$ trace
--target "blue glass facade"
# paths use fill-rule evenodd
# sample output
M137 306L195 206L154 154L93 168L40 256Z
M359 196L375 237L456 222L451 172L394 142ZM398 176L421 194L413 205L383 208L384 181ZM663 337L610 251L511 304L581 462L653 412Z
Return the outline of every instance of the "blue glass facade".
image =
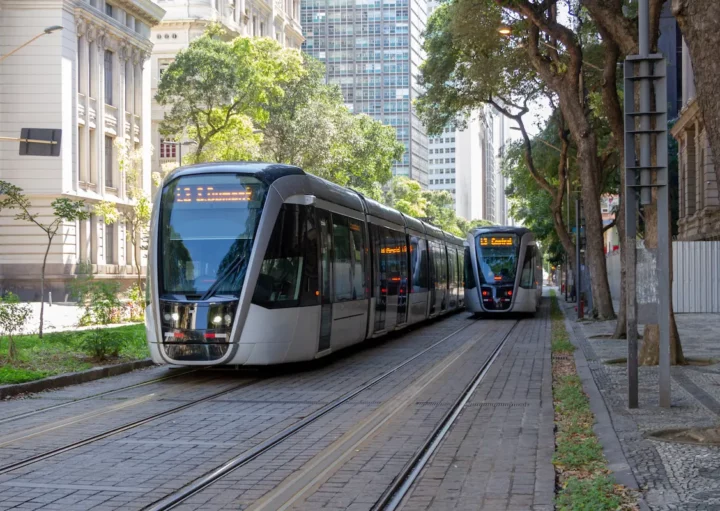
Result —
M412 100L418 97L420 91L417 80L422 59L421 35L427 21L426 2L417 0L301 0L301 23L306 40L302 49L326 64L327 82L340 85L348 108L355 113L365 113L396 129L398 140L405 145L406 151L401 160L394 164L393 174L408 176L419 181L426 188L428 183L428 143L425 130L412 107Z

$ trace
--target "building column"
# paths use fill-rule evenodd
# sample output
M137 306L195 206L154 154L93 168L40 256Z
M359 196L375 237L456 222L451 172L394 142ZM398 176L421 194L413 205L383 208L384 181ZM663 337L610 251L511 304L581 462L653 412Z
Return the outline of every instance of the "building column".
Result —
M695 124L694 155L695 159L694 173L695 179L695 200L696 202L695 211L698 212L703 211L705 199L704 194L705 188L704 184L702 162L703 164L703 135L704 129L696 119Z
M685 151L683 155L685 172L683 179L685 182L685 217L692 216L695 212L696 201L695 188L695 131L693 128L685 129L684 135L686 143Z

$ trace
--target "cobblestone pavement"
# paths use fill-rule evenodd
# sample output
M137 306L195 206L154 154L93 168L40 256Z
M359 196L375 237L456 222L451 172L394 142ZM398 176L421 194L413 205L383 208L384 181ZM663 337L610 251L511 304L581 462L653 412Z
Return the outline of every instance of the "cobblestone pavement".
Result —
M668 410L659 407L658 390L658 371L656 367L640 367L639 372L640 409L632 410L627 409L627 380L625 364L608 364L607 361L627 357L627 343L609 338L615 322L571 322L575 338L587 360L594 379L608 408L614 429L635 477L644 493L644 499L650 508L656 510L720 511L720 447L670 443L647 439L648 434L661 429L692 427L705 427L718 425L720 413L720 365L672 367L672 407ZM720 359L720 315L708 314L683 314L675 316L685 356L697 359ZM566 304L561 300L569 318L575 318L574 304Z
M369 509L423 442L495 346L513 329L514 320L473 321L462 313L350 352L327 363L299 369L263 372L201 371L185 374L157 368L0 404L0 465L0 509L86 510L141 509L251 448L443 338L449 339L283 442L189 499L179 509L243 509L287 486L289 478L327 453L374 417L388 417L386 424L361 442L320 479L307 486L292 499L295 509ZM549 330L545 305L542 317L521 321L461 418L415 490L422 493L439 479L438 501L429 508L477 509L478 495L500 509L544 509L551 503L554 483L550 459L553 447L549 365ZM250 385L132 429L12 471L2 471L2 466L204 397L246 381ZM5 422L1 419L111 390L174 374L175 377ZM476 472L489 477L485 491L478 486ZM500 488L503 478L511 483Z

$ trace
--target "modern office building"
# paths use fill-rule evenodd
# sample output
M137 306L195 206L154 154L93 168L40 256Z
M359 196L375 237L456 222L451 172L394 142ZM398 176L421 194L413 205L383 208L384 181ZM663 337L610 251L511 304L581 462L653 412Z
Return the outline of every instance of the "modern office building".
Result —
M229 39L239 36L254 37L271 37L286 47L299 49L303 41L300 19L300 0L154 0L167 11L161 23L153 29L151 38L154 45L151 62L151 70L152 82L151 95L154 99L161 74L172 62L178 52L187 47L193 39L200 37L210 24L215 23L222 25ZM183 147L174 141L165 141L161 139L158 127L164 116L164 110L153 101L152 112L152 142L155 149L152 159L152 172L160 171L162 165L179 162ZM185 151L191 151L193 147L186 147Z
M425 130L411 103L421 94L418 82L419 67L424 57L421 36L426 24L426 1L420 0L303 0L301 6L301 21L305 38L303 50L326 64L327 81L340 86L349 109L356 113L365 113L396 129L398 138L406 147L405 155L393 167L393 174L407 176L420 182L423 187L428 186L428 143Z
M0 0L0 59L51 26L62 26L60 30L44 35L0 62L0 136L18 137L22 128L43 128L62 129L61 153L58 157L19 156L17 143L0 142L0 178L22 188L42 222L52 223L50 203L57 198L83 199L90 207L100 201L112 201L121 209L130 206L125 180L119 171L116 142L119 138L128 146L149 151L150 76L147 61L152 50L150 31L162 18L164 9L148 0L58 0L52 1ZM66 299L66 283L75 278L79 263L89 263L98 278L111 278L127 283L133 282L139 269L133 266L133 252L141 252L141 246L132 246L124 224L107 224L93 215L88 221L62 223L48 255L46 273L46 291L52 291L56 302ZM0 215L0 291L11 290L26 299L39 300L41 269L48 237L40 228L28 222L14 220L15 211L5 209ZM147 192L150 188L150 173L144 172L139 181Z

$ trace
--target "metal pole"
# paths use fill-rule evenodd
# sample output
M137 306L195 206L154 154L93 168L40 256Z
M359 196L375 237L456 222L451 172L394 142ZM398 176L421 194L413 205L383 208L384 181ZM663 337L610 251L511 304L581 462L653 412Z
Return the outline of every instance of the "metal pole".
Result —
M580 251L581 243L581 236L580 232L581 228L580 215L580 200L576 198L576 268L575 273L576 277L574 283L573 283L575 291L575 298L577 306L577 320L582 319L583 317L581 294L581 255Z
M182 166L182 143L178 142L176 142L176 143L178 147L178 165L181 166Z
M567 209L566 207L567 217L566 228L570 231L570 203L571 199L570 190L570 184L569 167L566 170L566 183L567 191L566 189L567 201ZM568 287L569 267L571 255L568 253L566 256L566 264L565 275L566 279L565 286L565 301L568 302Z
M651 183L650 154L651 143L650 136L650 116L642 115L640 121L640 162L641 170L640 183L642 187L640 193L640 204L645 205L652 203ZM639 0L639 48L640 56L647 58L649 54L649 0ZM640 82L640 112L650 112L650 81L643 78ZM645 77L650 76L650 68L648 60L641 60L640 65L640 76Z
M669 195L667 134L660 134L656 140L656 160L657 172L656 176L657 192L657 227L658 231L657 260L656 268L658 283L659 364L660 379L659 384L659 399L661 407L669 408L671 404L670 347L670 317L672 313L670 270L671 247L669 223ZM664 77L654 82L656 110L660 110L657 105L667 97L667 88L665 68L666 64L663 59L654 63L654 68ZM656 129L663 125L667 127L667 113L655 117Z

